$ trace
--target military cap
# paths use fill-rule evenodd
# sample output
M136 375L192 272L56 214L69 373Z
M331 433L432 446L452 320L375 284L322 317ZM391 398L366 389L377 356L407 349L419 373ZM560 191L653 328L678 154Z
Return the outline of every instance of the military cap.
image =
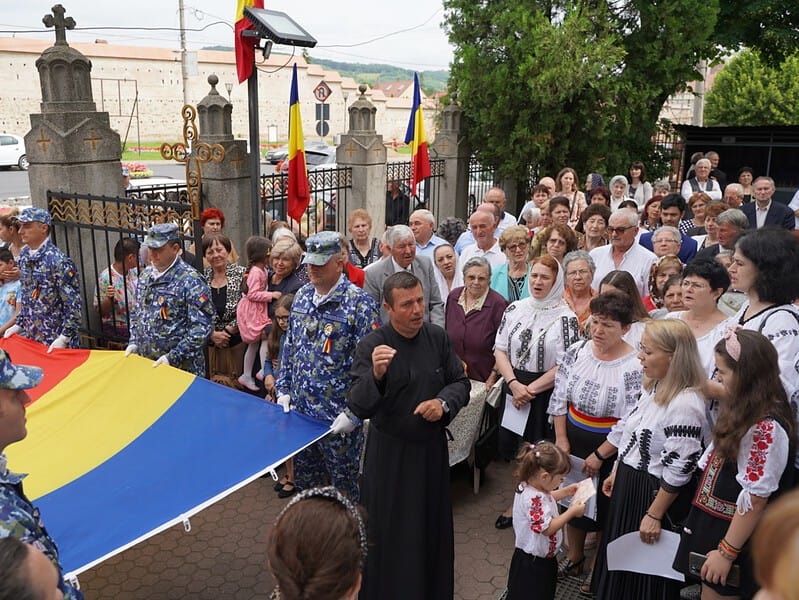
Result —
M143 245L150 248L160 248L172 241L179 241L179 236L177 224L171 223L153 225L148 231L147 235L144 240Z
M0 349L0 389L19 390L32 388L38 385L42 380L43 376L43 372L41 368L34 366L14 365L6 352Z
M29 207L24 209L18 217L18 221L22 223L35 222L43 223L49 226L52 224L51 214L45 209L36 207Z
M327 264L331 257L342 252L340 237L337 232L329 231L325 231L309 236L306 240L305 244L306 248L306 253L303 260L303 264L309 264L319 266Z

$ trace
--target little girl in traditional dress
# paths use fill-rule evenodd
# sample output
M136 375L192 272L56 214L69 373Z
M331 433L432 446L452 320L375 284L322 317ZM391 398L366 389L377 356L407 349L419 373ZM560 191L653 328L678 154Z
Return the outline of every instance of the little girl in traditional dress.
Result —
M241 338L248 346L244 356L243 371L238 381L242 386L252 391L259 391L253 376L256 354L260 355L261 365L266 360L267 344L263 334L264 328L271 323L268 313L268 303L279 298L281 293L267 291L267 275L265 269L271 245L268 239L253 235L245 242L245 249L249 264L247 272L241 286L242 296L237 307L237 322Z
M555 596L558 566L556 556L562 542L562 529L572 518L583 516L585 509L585 503L573 501L563 514L559 514L557 501L576 494L578 483L558 489L571 469L570 457L552 442L542 441L535 444L525 443L518 456L519 465L515 473L518 483L513 505L513 524L516 541L516 547L510 565L506 600L553 600Z

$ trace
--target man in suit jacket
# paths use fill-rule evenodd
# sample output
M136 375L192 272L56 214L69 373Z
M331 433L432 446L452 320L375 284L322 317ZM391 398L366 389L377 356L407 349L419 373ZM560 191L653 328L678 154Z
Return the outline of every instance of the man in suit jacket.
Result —
M416 241L412 230L407 225L396 225L387 232L386 239L391 252L390 256L371 266L366 272L364 289L380 306L382 323L388 323L389 316L383 304L383 284L390 275L403 270L412 272L421 281L425 303L425 320L440 327L444 328L444 306L434 274L434 265L428 258L416 255Z
M686 264L692 260L696 254L698 246L695 240L679 231L679 225L685 213L686 203L680 194L673 193L666 196L661 202L661 222L664 227L669 227L668 234L680 239L677 254L681 261ZM639 244L645 248L654 252L654 240L656 232L650 232L640 235ZM667 234L665 230L658 237ZM676 230L676 235L670 230Z
M753 185L753 193L755 202L744 204L741 208L748 218L751 230L771 225L778 226L791 231L795 230L795 219L793 211L787 206L772 200L775 189L773 178L762 176L756 179Z

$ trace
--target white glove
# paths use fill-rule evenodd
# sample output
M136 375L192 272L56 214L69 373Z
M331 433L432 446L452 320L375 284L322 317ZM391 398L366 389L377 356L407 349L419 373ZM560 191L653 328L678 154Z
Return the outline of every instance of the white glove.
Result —
M8 338L15 334L22 332L22 328L18 325L13 325L6 330L3 335L4 338Z
M334 420L330 428L332 433L337 434L346 434L352 432L356 428L356 424L352 422L348 416L343 411Z
M158 358L153 364L153 368L155 368L162 364L164 364L168 366L170 365L168 358L169 357L165 354Z
M277 397L276 403L283 408L284 413L288 413L291 409L290 400L290 396L287 394L283 394Z
M137 345L133 344L131 344L126 347L124 356L127 357L132 354L136 353L138 349Z
M47 353L52 353L53 349L58 348L60 349L67 348L69 340L69 338L63 335L59 335L50 345L48 348Z

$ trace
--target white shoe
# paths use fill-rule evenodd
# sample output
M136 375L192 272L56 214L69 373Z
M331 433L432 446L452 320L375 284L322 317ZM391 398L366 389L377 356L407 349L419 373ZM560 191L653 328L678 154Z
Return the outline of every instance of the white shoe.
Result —
M243 387L248 389L252 391L258 391L259 389L256 384L252 376L241 375L237 380L239 384Z

